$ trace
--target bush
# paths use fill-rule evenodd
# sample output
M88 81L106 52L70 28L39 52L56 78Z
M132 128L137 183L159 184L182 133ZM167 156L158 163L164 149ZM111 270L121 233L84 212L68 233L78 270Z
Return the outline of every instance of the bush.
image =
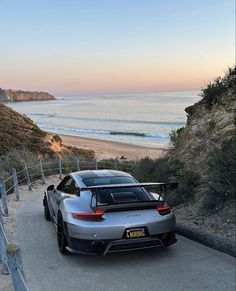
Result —
M235 66L231 68L228 68L228 70L223 78L221 77L217 77L214 81L209 83L206 87L201 89L201 94L199 95L203 97L203 99L199 102L206 104L207 107L210 108L217 102L221 102L222 97L227 91L231 89L233 90L233 94L236 93L236 66Z
M177 130L172 130L169 135L170 139L170 144L173 148L174 147L176 146L176 143L178 139L180 134L184 129L184 127L180 127L182 128L178 128Z
M209 161L209 175L208 173L209 189L205 194L203 199L201 203L201 209L203 210L214 211L215 207L220 205L223 206L225 202L231 201L236 199L236 136L233 136L230 140L224 143L220 149L216 149Z
M133 168L132 173L136 179L142 182L159 182L168 183L178 181L179 185L178 189L170 191L168 191L167 195L168 203L173 206L181 203L190 202L194 201L195 193L195 188L199 185L200 179L199 175L193 172L187 171L185 169L184 163L178 160L171 160L167 157L160 158L155 160L153 160L147 157L147 158L139 160Z
M155 170L156 160L153 160L148 157L145 157L145 158L138 161L132 170L132 174L136 177L135 178L141 182L147 182L154 181L155 179Z

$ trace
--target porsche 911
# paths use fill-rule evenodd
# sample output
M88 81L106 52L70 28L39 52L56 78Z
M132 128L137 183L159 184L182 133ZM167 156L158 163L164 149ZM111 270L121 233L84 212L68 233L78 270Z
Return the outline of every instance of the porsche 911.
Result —
M175 229L175 216L166 202L166 190L170 184L160 183L140 183L128 173L112 170L85 170L71 173L65 176L63 180L57 186L53 185L48 186L44 194L43 202L45 219L54 223L56 229L59 252L66 254L70 252L80 254L99 254L104 255L114 252L127 251L160 247L165 248L176 242ZM159 189L155 192L152 192L152 188Z

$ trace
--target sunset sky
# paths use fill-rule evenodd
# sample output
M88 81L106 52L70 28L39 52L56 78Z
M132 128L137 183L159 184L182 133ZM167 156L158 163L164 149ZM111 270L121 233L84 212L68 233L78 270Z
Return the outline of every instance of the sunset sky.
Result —
M235 43L234 39L235 31L235 0L229 0L55 0L0 0L0 7L1 16L0 21L0 87L5 88L33 90L44 90L57 95L104 92L117 92L190 90L199 89L211 79L223 74L224 70L235 62Z

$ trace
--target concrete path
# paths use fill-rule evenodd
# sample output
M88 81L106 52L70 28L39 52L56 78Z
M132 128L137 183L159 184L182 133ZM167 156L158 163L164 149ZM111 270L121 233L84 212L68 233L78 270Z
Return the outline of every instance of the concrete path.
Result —
M16 223L16 240L21 246L25 272L30 290L35 291L64 291L77 290L81 291L106 290L161 290L185 291L194 290L235 291L235 259L227 255L211 249L192 241L179 236L176 244L166 249L147 250L143 251L110 254L104 257L100 256L90 256L74 255L62 256L57 249L56 235L52 223L44 221L42 201L44 187L33 190L28 200L21 204L17 212Z

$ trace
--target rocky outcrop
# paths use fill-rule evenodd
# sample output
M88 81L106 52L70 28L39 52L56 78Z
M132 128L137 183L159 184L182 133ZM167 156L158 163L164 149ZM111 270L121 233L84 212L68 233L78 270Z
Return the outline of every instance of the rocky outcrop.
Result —
M188 115L186 127L180 130L173 149L172 150L172 157L176 158L183 161L188 169L191 169L204 174L207 170L206 164L208 164L209 156L215 149L220 147L222 143L230 139L236 132L236 97L233 90L228 90L222 97L220 101L213 104L210 107L202 100L192 106L186 108L185 110Z
M27 101L31 101L50 100L54 100L55 98L54 96L46 92L29 91L15 90L7 89L5 90L0 88L0 101L3 102L10 102Z

